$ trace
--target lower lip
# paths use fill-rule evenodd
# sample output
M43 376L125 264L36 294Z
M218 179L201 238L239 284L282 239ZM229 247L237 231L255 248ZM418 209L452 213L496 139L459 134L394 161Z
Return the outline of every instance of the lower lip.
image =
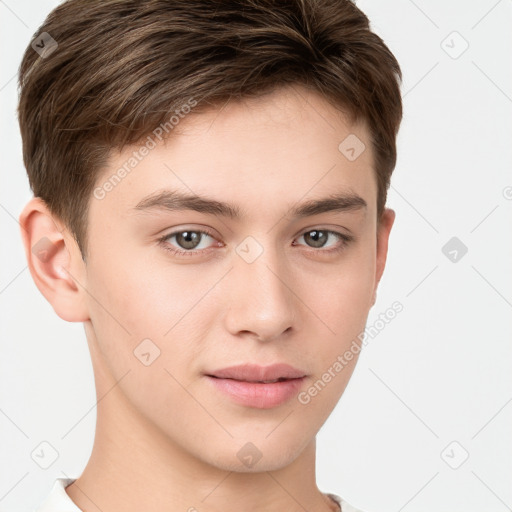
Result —
M286 402L297 395L304 381L305 377L272 383L259 383L243 381L207 376L208 380L218 389L227 395L237 403L245 406L263 409L276 407Z

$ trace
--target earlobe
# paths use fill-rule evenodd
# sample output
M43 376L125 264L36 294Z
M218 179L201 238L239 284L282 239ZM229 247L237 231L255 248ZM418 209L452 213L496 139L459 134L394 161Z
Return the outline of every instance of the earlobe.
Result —
M73 237L68 234L62 223L53 217L44 201L40 198L34 197L25 206L19 217L21 234L28 266L33 279L38 289L52 306L58 316L67 321L73 322L84 321L89 319L83 290L76 280L82 282L85 268Z
M385 267L387 256L389 236L396 216L395 211L389 208L385 208L377 227L377 237L376 260L376 269L375 282L372 300L372 306L375 304L377 295L377 289Z

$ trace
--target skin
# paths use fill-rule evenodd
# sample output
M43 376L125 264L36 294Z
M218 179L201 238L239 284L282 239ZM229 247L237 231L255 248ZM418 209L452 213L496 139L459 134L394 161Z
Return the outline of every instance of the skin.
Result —
M326 511L338 509L318 488L315 479L315 436L339 400L356 365L357 355L306 405L296 399L267 410L239 405L212 387L202 373L246 362L264 365L285 361L309 374L300 390L308 390L363 331L385 265L389 235L396 214L388 208L377 222L377 192L369 134L364 124L353 125L318 94L296 86L277 89L272 94L185 117L165 144L159 144L102 200L91 198L88 225L88 255L86 264L64 223L52 216L41 199L33 198L19 215L29 268L36 285L60 317L71 322L83 322L93 365L98 400L96 433L92 455L81 476L65 492L86 512L158 510L181 511ZM194 193L238 206L245 213L240 221L193 211L138 211L133 208L143 197L166 188ZM363 197L368 207L350 211L328 212L305 218L294 218L288 213L295 204L328 196L334 192L349 192ZM196 249L185 248L176 237L167 240L167 247L197 252L192 256L175 256L157 240L170 232L209 228L215 236L204 236ZM337 148L349 134L356 134L366 145L365 151L351 162ZM137 345L149 337L161 353L148 367L133 355ZM262 254L250 265L235 250L250 235L262 247ZM101 186L138 146L114 153L97 183ZM353 235L354 240L343 247L341 239L331 233L323 245L303 236L316 228ZM246 467L236 455L250 441L263 455L253 467ZM29 250L44 236L53 243L45 262ZM326 254L326 248L344 247L339 253Z

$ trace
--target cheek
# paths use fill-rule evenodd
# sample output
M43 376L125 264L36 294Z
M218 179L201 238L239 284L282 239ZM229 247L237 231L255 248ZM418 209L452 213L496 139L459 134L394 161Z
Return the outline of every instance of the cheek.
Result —
M177 363L184 363L188 353L196 349L192 339L201 338L202 323L197 311L203 311L198 305L211 287L209 281L197 282L197 272L193 271L191 265L187 271L182 267L166 265L156 261L148 261L148 258L125 258L121 260L117 254L110 258L104 258L99 262L90 262L88 273L89 309L97 340L116 375L122 374L124 368L138 369L140 362L136 357L139 352L153 352L159 355L154 364L169 369L184 366Z
M157 286L163 286L151 276L150 268L144 268L127 258L121 258L119 254L112 254L107 251L97 251L103 255L101 260L91 261L88 266L87 283L90 315L96 338L106 357L114 366L132 367L134 356L133 352L139 343L146 338L155 339L161 337L165 329L163 319L167 316L159 309L170 306L161 296L161 290Z
M120 251L114 255L104 251L102 260L93 262L88 278L89 288L97 296L101 306L111 314L110 318L107 323L117 324L124 334L148 336L152 334L161 336L169 330L175 317L183 308L183 302L187 302L183 295L183 288L180 284L176 271L148 259L147 255L141 254L137 257L132 247L131 251Z
M330 328L329 332L341 341L358 334L364 327L371 304L375 278L375 252L369 243L360 243L356 250L351 251L336 265L319 275L315 276L313 286L308 286L303 292L303 296L307 298L307 302L318 316Z

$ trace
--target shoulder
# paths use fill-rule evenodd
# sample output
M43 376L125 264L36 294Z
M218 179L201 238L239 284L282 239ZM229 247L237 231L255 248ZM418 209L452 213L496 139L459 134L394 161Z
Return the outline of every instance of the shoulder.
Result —
M33 512L82 512L66 493L65 488L77 479L73 478L57 478L54 483L52 488L49 494L43 502L41 502Z

